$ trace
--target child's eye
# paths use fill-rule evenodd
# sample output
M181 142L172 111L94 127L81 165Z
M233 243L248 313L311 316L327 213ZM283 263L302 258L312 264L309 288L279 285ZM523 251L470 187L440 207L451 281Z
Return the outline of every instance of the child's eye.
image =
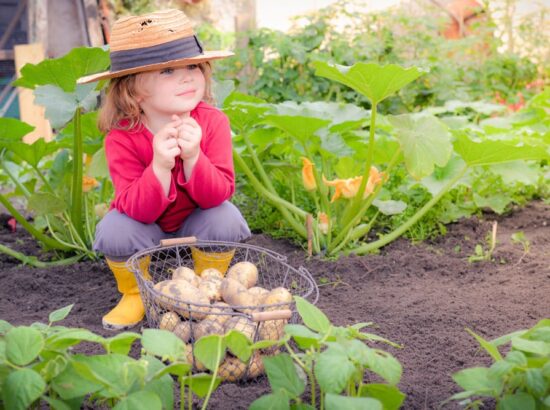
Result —
M188 70L194 70L198 68L199 66L196 64L192 64L187 66L186 66Z
M172 74L174 71L174 69L172 68L168 68L161 70L160 74Z

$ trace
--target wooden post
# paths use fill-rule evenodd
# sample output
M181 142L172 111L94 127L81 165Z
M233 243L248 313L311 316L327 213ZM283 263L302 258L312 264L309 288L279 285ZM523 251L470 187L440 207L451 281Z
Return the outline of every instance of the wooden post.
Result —
M20 119L25 122L35 127L35 129L24 137L24 142L31 144L41 137L48 141L52 140L52 130L49 122L45 117L45 108L34 104L34 99L33 90L26 88L18 88L18 92L20 113ZM40 43L20 45L14 46L15 64L17 76L20 77L20 71L23 66L28 63L36 64L44 60L45 56L43 45Z
M48 46L48 1L44 0L28 0L28 43L42 43L43 46L43 50L47 50Z

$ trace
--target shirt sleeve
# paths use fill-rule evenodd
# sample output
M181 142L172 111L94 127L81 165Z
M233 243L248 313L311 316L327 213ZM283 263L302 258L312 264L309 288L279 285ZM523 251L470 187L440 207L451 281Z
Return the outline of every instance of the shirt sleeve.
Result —
M147 224L155 222L176 198L176 188L174 178L172 179L168 197L164 194L162 186L153 171L151 163L146 163L143 155L127 135L121 132L115 131L109 134L105 141L105 150L110 173L115 191L114 208L132 218L140 222Z
M233 195L235 188L231 133L228 117L220 111L216 111L216 117L203 132L203 141L197 162L194 167L190 178L186 181L184 172L179 173L177 180L178 185L182 187L200 208L206 209L218 206Z

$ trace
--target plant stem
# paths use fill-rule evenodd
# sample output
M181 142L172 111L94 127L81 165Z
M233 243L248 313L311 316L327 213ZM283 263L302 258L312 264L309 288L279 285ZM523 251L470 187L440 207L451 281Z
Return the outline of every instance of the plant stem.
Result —
M69 265L74 263L81 259L83 255L74 256L70 258L59 260L51 262L47 262L39 261L36 257L32 256L27 256L4 245L0 244L0 252L8 255L20 260L23 264L27 264L37 268L44 268Z
M208 400L210 400L210 396L212 395L212 391L214 390L214 384L216 383L216 379L218 376L218 370L220 367L220 363L222 356L222 340L223 340L220 336L218 339L218 347L216 350L216 367L214 370L214 374L212 374L212 380L210 380L210 385L208 388L208 392L206 395L206 399L204 399L204 403L202 403L202 410L206 410L206 406L208 405Z
M285 346L291 357L302 369L307 375L310 382L312 406L315 407L316 405L316 401L315 380L314 375L312 370L307 367L300 359L293 350L286 340L285 342Z
M354 253L360 255L380 248L396 239L404 233L422 218L453 186L465 173L468 169L467 165L444 187L429 201L406 222L395 230L383 236L378 240L364 245L344 253L347 255Z
M31 194L24 185L20 182L18 178L14 176L8 168L6 164L2 154L0 158L1 158L1 162L2 168L4 171L12 181L22 192L26 198L30 198Z
M61 250L66 251L70 251L73 249L51 238L39 231L22 216L11 204L4 196L5 195L0 194L0 202L15 219L37 240L45 244L49 248Z
M292 227L295 231L305 239L307 239L307 232L304 226L299 223L289 212L289 210L294 212L305 220L307 213L301 209L270 192L262 186L261 182L256 178L245 162L235 150L233 154L235 161L247 176L251 184L258 193L262 195L280 211L284 218Z
M352 205L349 213L345 214L341 223L345 226L352 220L357 213L361 202L368 179L370 175L370 170L373 163L375 136L375 128L377 108L377 102L372 102L370 123L369 136L369 142L367 154L367 160L364 173L358 190L354 198L352 198Z
M340 249L341 242L345 243L348 233L361 219L367 211L370 206L372 202L376 197L382 186L382 183L376 187L374 191L367 199L359 210L353 217L340 233L328 247L329 254L334 253L333 249L337 248ZM388 165L388 166L384 172L389 175L396 164L399 158L401 150L399 148L394 154Z
M81 124L81 108L79 107L75 110L74 117L74 127L73 150L73 161L71 207L70 211L72 223L80 238L85 238L82 222L82 187L83 179L82 175L83 161L83 146Z

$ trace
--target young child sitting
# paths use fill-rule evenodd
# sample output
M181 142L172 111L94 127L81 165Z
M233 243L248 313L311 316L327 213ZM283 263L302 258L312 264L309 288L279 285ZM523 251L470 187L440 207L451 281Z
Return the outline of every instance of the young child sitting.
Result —
M184 13L177 10L167 10L119 19L112 28L110 46L111 67L109 71L81 78L78 83L87 83L104 79L112 79L100 111L99 128L106 133L105 150L115 194L110 210L97 226L94 249L103 254L114 275L122 298L116 307L103 317L103 327L110 329L127 329L139 323L144 318L144 309L134 275L127 269L126 260L135 252L157 245L161 239L190 236L200 239L239 242L250 236L250 231L239 210L229 201L235 189L230 127L227 117L212 105L210 61L231 56L227 51L204 51Z

